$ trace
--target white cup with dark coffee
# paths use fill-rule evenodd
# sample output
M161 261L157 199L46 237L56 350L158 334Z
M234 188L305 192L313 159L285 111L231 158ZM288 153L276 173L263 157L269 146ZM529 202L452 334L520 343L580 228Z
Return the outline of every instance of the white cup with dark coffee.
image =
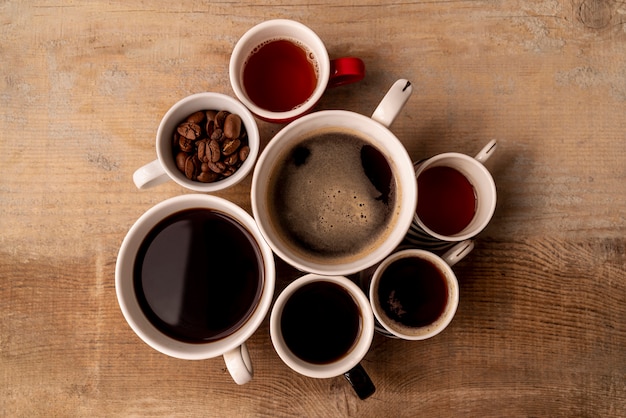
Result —
M442 256L425 250L412 248L399 250L388 257L375 269L369 284L369 297L376 322L375 327L376 331L388 337L409 340L422 340L433 337L443 331L451 322L456 312L459 302L459 287L457 278L451 267L471 252L474 246L473 241L467 240L456 244Z
M418 199L415 217L406 237L408 242L432 250L445 248L452 243L474 238L488 225L495 211L497 196L495 183L491 174L484 164L495 152L497 145L496 140L490 140L475 157L455 152L442 153L416 163L415 171L418 187Z
M274 348L285 364L298 373L313 378L329 378L344 375L362 400L374 393L375 387L360 363L370 348L374 332L374 321L371 308L367 297L357 285L345 277L308 274L294 281L284 289L278 297L273 307L270 319L270 334Z
M417 194L413 163L402 143L388 128L404 106L413 89L407 80L398 80L379 104L371 118L354 112L338 110L319 111L291 122L272 139L260 156L253 175L251 198L253 214L264 237L277 255L301 271L325 275L345 275L359 272L381 261L402 241L414 217Z
M270 308L275 284L275 269L273 255L250 215L240 207L224 199L210 195L188 194L163 201L146 211L132 226L123 241L117 258L115 282L118 303L126 320L135 333L148 345L161 353L181 359L198 360L222 356L234 381L240 385L252 379L253 369L245 342L259 327Z

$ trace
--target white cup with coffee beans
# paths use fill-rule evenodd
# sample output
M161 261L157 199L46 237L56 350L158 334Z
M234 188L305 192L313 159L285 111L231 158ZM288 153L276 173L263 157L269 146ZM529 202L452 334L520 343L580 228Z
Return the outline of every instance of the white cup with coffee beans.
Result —
M213 192L233 186L243 180L252 169L259 152L260 143L258 128L254 118L247 108L234 98L220 93L204 92L185 97L170 108L162 119L156 134L156 145L157 159L137 169L133 176L134 183L140 189L146 189L171 180L188 189L200 192Z

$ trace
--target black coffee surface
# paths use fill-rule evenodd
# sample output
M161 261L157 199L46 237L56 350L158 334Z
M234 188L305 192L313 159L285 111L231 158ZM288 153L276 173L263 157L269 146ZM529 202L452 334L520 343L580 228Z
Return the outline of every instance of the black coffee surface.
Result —
M358 337L361 326L361 316L357 305L350 294L337 284L329 282L312 282L296 290L284 307L281 319L281 330L287 347L298 357L308 362L316 364L325 364L338 360L350 351Z
M253 312L260 297L263 281L263 264L260 250L250 233L240 224L225 214L207 209L189 209L171 215L155 226L146 237L139 249L134 268L134 284L136 296L143 311L154 326L171 337L185 342L198 343L213 341L226 337L238 329Z
M318 133L305 140L287 153L284 161L279 164L270 181L269 211L277 228L282 231L283 239L299 250L314 256L330 259L356 255L383 239L389 231L396 209L396 182L388 162L382 153L363 139L348 132L328 132Z
M383 273L379 281L378 296L382 309L389 318L408 327L421 327L429 325L438 319L443 313L447 303L448 293L446 281L437 268L429 261L417 258L402 258L389 265Z

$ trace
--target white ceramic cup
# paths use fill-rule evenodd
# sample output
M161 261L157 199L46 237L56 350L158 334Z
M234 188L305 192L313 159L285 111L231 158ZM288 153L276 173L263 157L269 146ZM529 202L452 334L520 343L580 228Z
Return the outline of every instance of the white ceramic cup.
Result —
M253 370L249 354L245 342L260 326L270 308L275 284L275 266L272 252L263 239L252 217L240 207L222 198L210 195L188 194L166 200L154 206L147 211L133 224L123 241L118 255L115 273L115 286L119 305L126 320L135 333L148 345L161 353L177 358L191 360L199 360L222 356L234 381L239 384L244 384L252 378ZM210 209L225 214L245 228L253 237L261 253L263 264L263 280L262 290L255 309L243 325L229 335L216 341L204 343L188 343L173 338L165 334L152 324L140 306L134 288L134 263L139 249L146 235L163 219L175 213L192 208Z
M414 248L401 250L390 255L377 267L372 276L369 286L369 296L373 312L376 319L375 328L377 332L388 337L409 340L423 340L434 336L442 332L451 322L456 312L459 302L459 288L458 281L451 267L465 257L474 247L473 241L467 240L456 244L441 257L429 251ZM438 318L428 325L417 327L408 326L390 317L385 311L383 306L389 301L381 301L378 295L381 278L386 269L398 261L407 258L416 258L425 260L437 269L440 275L445 281L447 292L445 306ZM400 295L398 299L406 298L406 295ZM420 277L414 277L413 280L420 280Z
M262 120L280 123L288 122L308 113L319 100L327 88L355 82L361 80L365 74L364 62L355 57L344 57L331 60L323 42L315 32L301 23L286 19L275 19L263 22L249 29L239 40L235 46L232 53L229 66L229 73L231 85L237 97L256 115ZM313 60L316 64L317 82L313 92L305 102L290 110L284 111L272 111L261 107L252 101L244 86L243 76L246 63L253 52L261 45L272 40L287 40L303 46L313 55Z
M137 169L133 175L133 180L138 189L146 189L171 180L188 189L199 192L215 192L232 186L242 181L253 168L258 155L260 146L259 131L254 117L246 107L234 98L223 94L211 92L192 94L180 100L171 107L162 118L156 134L156 147L157 159ZM177 167L172 150L173 134L179 124L192 114L203 110L224 110L239 115L246 130L250 152L247 158L234 174L221 180L210 183L204 183L188 179Z
M260 230L276 254L288 263L304 272L338 276L352 274L368 268L380 261L395 249L404 237L413 219L415 212L417 190L413 164L403 144L388 128L409 98L412 88L408 80L398 80L391 88L370 118L354 112L338 110L319 111L305 116L290 123L273 138L259 157L253 176L251 195L252 210ZM275 212L270 206L272 177L276 170L276 166L286 158L285 154L316 132L330 130L349 131L364 139L383 154L388 163L396 183L396 193L395 206L392 210L392 221L383 233L357 254L347 256L339 260L313 256L297 244L290 243L272 218ZM329 206L335 205L331 199L326 199ZM328 184L333 186L333 178L328 178ZM335 242L328 242L328 246L333 246Z
M354 283L345 277L339 276L322 276L314 274L309 274L295 280L286 287L277 298L270 317L270 333L273 345L277 353L284 363L293 370L305 376L316 378L329 378L344 375L352 385L359 397L363 399L371 395L375 389L367 374L359 364L367 353L372 343L374 331L374 320L369 301L361 289ZM285 306L297 291L316 282L326 282L336 284L351 297L359 312L360 318L360 328L356 339L349 350L342 356L334 361L322 363L314 363L303 359L292 351L286 342L281 324L284 314ZM325 300L319 300L319 306L325 306Z
M452 168L458 171L469 181L473 188L475 197L475 213L473 218L465 228L453 235L444 235L434 231L425 224L416 213L412 224L407 234L407 241L415 245L434 250L454 242L458 242L474 238L488 225L495 211L497 196L496 186L492 176L484 164L496 150L497 144L496 140L491 140L474 158L464 154L453 152L439 154L415 164L415 175L419 183L419 176L429 168L444 166ZM418 188L418 202L420 201L419 186Z

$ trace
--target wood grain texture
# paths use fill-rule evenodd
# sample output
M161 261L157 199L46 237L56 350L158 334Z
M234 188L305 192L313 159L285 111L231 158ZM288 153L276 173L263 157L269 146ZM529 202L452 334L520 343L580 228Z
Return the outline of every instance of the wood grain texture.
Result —
M266 416L523 417L544 416L623 417L626 410L626 5L613 0L577 0L412 2L272 0L261 6L254 2L156 1L20 2L0 1L0 244L0 416ZM418 343L387 339L377 335L363 364L378 387L375 396L359 402L343 378L316 380L297 375L281 362L271 346L267 320L248 343L255 369L255 380L241 388L233 383L221 359L182 361L157 353L139 340L122 318L115 295L114 273L118 247L131 224L154 203L187 192L171 182L147 191L137 191L131 180L134 170L155 158L154 137L161 117L174 102L191 93L213 91L232 94L227 75L229 56L236 41L250 26L270 18L291 18L309 25L323 38L332 57L355 55L365 60L368 76L360 83L327 91L316 109L346 109L370 115L396 78L408 78L414 85L414 94L391 127L415 160L449 150L474 155L491 137L500 141L495 156L487 162L498 187L498 206L493 221L477 240L474 252L454 268L460 279L461 303L452 325L437 337ZM250 177L229 191L217 193L250 211ZM300 274L278 260L278 292ZM259 122L264 146L283 126Z

